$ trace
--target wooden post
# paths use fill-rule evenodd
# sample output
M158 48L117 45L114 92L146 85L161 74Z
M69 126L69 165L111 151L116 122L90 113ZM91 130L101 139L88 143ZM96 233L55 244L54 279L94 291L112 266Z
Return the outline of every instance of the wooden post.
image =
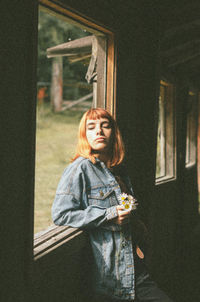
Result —
M52 63L52 72L51 91L51 102L53 109L55 112L59 112L62 110L63 94L63 74L62 57L54 57Z

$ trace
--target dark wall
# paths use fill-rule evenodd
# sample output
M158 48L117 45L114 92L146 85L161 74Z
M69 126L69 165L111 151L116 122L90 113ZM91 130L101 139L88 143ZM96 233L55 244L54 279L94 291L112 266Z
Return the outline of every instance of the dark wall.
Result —
M1 128L1 177L1 209L0 213L1 233L1 287L2 301L23 301L25 277L24 273L31 255L32 235L32 216L33 184L34 150L35 102L36 88L35 84L36 78L36 61L37 47L36 43L37 35L37 5L36 1L14 1L1 3L1 48L0 46L1 58L1 108L0 112Z

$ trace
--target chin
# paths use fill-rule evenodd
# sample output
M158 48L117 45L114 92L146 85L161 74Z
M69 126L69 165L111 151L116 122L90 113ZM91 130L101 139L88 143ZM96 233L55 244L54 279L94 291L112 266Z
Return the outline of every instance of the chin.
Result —
M96 147L92 149L95 151L99 151L102 150L102 151L106 149L107 149L107 145L105 144L99 144L99 146L94 146Z
M94 151L95 152L100 153L104 153L108 151L108 150L107 146L102 146L104 147L101 147L93 149Z

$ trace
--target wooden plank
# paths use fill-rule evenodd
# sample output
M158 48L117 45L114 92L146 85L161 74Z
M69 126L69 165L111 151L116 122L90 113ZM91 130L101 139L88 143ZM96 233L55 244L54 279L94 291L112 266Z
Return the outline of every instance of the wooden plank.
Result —
M76 56L72 56L68 57L69 62L71 63L75 63L79 61L85 60L87 65L87 59L91 58L91 53L88 54L84 55L86 54L81 55L83 54L79 54Z
M57 56L76 56L80 54L85 56L85 54L90 54L92 51L92 47L93 35L89 36L81 38L65 43L60 44L58 45L47 49L47 57L49 58Z
M52 226L45 231L36 235L35 237L34 244L34 257L35 259L42 255L44 255L44 253L48 253L52 250L66 242L70 240L76 236L82 233L82 231L76 228L72 228L68 226Z
M73 246L73 240L74 238L82 235L83 233L83 231L81 230L74 232L71 234L72 235L67 237L63 236L59 236L61 237L56 239L58 239L57 241L54 237L54 244L51 244L52 240L49 242L48 242L42 246L35 252L34 256L34 260L38 260L39 259L45 255L49 254L50 253L54 250L63 245L66 243L68 244L68 251L70 248L72 244ZM79 239L79 247L81 248L81 242ZM83 242L82 242L83 245L85 243ZM73 251L72 251L73 253L75 252Z
M69 228L65 230L65 231L58 234L57 233L47 240L43 242L36 247L34 247L34 256L38 256L40 254L45 252L43 251L49 250L56 246L58 246L59 243L64 240L71 240L69 239L75 235L76 234L80 232L76 230L78 229Z
M51 226L45 230L36 234L35 233L34 240L34 248L46 241L50 239L51 237L66 231L66 230L70 228L69 226L59 226L53 225Z
M62 108L62 111L64 111L70 108L71 108L76 105L93 97L93 93L91 93L77 100L72 102L72 103L67 106Z
M88 83L93 83L94 81L94 79L97 73L96 71L97 57L97 41L96 37L93 37L92 44L92 50L91 57L87 72L85 77Z
M196 43L191 44L186 48L184 48L178 51L172 55L167 57L163 57L163 62L165 66L171 67L179 65L195 59L200 56L200 43L198 42Z

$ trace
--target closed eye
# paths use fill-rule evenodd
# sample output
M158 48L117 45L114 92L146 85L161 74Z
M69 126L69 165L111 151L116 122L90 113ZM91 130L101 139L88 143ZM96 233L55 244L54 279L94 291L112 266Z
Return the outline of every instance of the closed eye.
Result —
M90 126L86 128L88 129L86 130L92 130L96 127L92 126Z
M94 129L95 128L95 124L94 123L90 123L87 125L87 129L90 130Z
M107 129L111 128L111 126L109 122L103 122L101 126L104 128L109 128Z

